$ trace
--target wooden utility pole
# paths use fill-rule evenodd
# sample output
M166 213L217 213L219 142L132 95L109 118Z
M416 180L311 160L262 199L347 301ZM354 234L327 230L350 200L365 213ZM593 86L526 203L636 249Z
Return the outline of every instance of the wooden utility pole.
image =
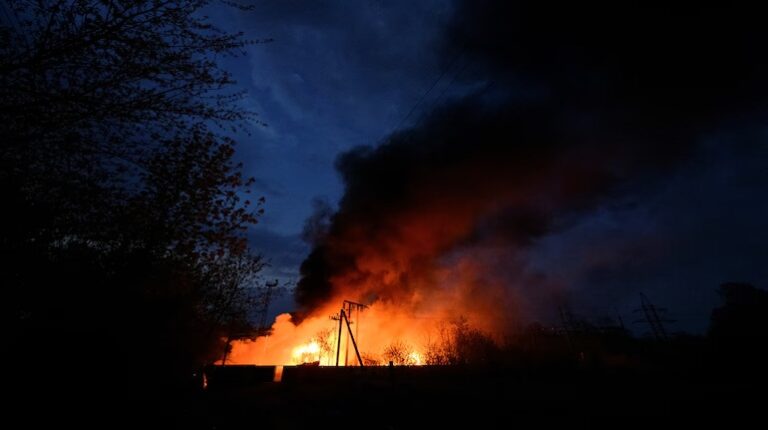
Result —
M340 344L341 346L342 321L342 319L344 311L343 309L342 309L339 315L339 324L337 340L337 346L336 363L337 368L339 366Z
M355 336L359 342L359 328L360 312L368 307L364 304L344 299L342 309L345 309L346 314L349 324L355 324ZM344 362L345 366L349 365L348 357L349 353L349 335L345 347L345 358ZM349 334L351 335L352 331L350 329Z
M349 320L343 310L342 311L342 316L346 322L347 327L350 338L352 341L358 361L361 367L364 367L364 365L360 355L359 350L351 329Z
M272 295L275 288L279 286L279 282L276 278L274 281L267 281L265 284L265 290L264 294L261 298L257 312L260 314L260 320L258 330L261 332L266 332L267 328L267 318L270 304L272 299Z
M336 366L338 367L339 363L341 342L341 334L343 325L343 322L346 323L347 331L349 338L351 341L353 346L360 366L365 367L363 362L354 336L351 329L350 322L347 316L346 312L344 308L341 308L339 315L339 325L337 345Z

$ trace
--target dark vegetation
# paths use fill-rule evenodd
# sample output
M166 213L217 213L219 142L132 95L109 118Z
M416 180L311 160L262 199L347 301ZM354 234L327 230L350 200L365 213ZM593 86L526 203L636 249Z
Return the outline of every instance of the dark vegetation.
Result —
M265 286L258 277L265 260L248 249L245 233L263 211L263 198L249 196L253 182L233 160L235 142L230 136L247 121L258 122L254 115L242 109L230 75L216 64L214 58L239 54L250 41L212 26L202 12L210 1L150 1L5 1L0 30L0 190L3 199L0 241L0 270L3 280L2 310L8 334L4 342L14 367L10 380L13 396L21 404L60 404L65 400L77 400L83 407L118 411L155 409L173 414L174 401L202 366L222 357L227 337L253 334L251 307L262 298ZM88 416L70 408L67 412L77 417ZM129 402L116 401L116 395L125 395Z

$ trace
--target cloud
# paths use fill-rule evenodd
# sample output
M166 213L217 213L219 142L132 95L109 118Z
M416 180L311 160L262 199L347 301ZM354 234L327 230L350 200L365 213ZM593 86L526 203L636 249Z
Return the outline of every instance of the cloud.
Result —
M254 249L264 254L264 255L270 266L265 270L264 276L268 278L278 278L284 281L295 282L298 274L296 269L301 261L305 258L307 251L307 246L298 236L282 235L260 226L256 226L249 231L249 242Z
M394 127L439 72L437 46L440 30L450 16L451 1L439 0L412 3L404 1L340 2L277 0L256 1L254 11L236 12L216 18L224 26L244 29L246 37L256 39L272 38L275 42L248 47L247 61L232 61L231 68L236 79L248 90L250 104L269 127L256 127L251 136L242 136L238 153L253 176L279 187L281 194L270 196L264 223L281 234L299 233L304 219L311 214L311 201L319 196L335 202L341 196L341 184L333 167L336 155L355 146L377 142Z

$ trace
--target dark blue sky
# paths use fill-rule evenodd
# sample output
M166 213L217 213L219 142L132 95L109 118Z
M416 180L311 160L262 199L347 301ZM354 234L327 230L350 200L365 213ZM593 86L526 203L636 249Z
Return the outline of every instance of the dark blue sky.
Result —
M269 199L268 212L263 223L272 232L282 235L296 235L312 209L311 199L323 198L333 202L341 196L342 188L332 164L338 154L355 146L375 144L394 129L441 71L437 62L435 45L438 31L444 26L449 14L448 1L407 2L403 1L290 1L257 1L254 12L227 11L225 28L245 31L247 38L273 38L275 42L249 47L247 58L240 58L229 66L249 93L247 104L269 125L265 128L257 127L253 138L243 142L240 153Z
M228 30L244 31L249 39L273 38L275 42L250 46L246 56L225 63L248 93L246 103L269 127L254 126L252 136L242 136L238 154L257 181L257 190L267 197L266 215L251 234L253 246L273 262L268 275L296 281L300 264L311 248L300 239L304 220L313 212L313 201L320 198L335 206L345 190L333 163L340 154L360 145L377 145L394 130L417 121L435 107L487 83L495 72L514 66L492 64L484 74L482 60L498 54L478 51L476 60L451 61L448 25L456 22L452 1L324 1L258 0L254 11L214 10L215 21ZM556 216L556 226L533 242L525 262L528 268L566 286L574 311L592 315L618 313L628 316L638 304L640 291L669 310L679 329L703 331L711 308L718 302L716 287L723 281L747 281L759 287L768 286L768 243L766 188L768 181L768 150L762 116L696 132L694 145L683 159L654 173L620 183L621 189L584 210ZM507 82L484 94L489 100L497 90L503 99L537 97L543 87ZM523 65L540 74L559 65L535 59ZM403 124L414 105L441 74L443 78ZM290 297L284 297L275 310L286 310L292 306ZM617 59L617 71L626 66L624 57ZM660 148L648 148L650 158Z

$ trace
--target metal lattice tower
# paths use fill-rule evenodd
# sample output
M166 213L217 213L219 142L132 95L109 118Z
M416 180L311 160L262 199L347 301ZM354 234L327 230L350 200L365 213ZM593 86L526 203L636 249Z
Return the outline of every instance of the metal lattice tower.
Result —
M648 324L655 339L659 341L668 341L668 336L664 324L665 323L669 323L674 321L661 317L666 311L666 309L657 307L641 292L641 308L633 311L636 312L642 312L644 319L636 320L635 323L644 323Z

